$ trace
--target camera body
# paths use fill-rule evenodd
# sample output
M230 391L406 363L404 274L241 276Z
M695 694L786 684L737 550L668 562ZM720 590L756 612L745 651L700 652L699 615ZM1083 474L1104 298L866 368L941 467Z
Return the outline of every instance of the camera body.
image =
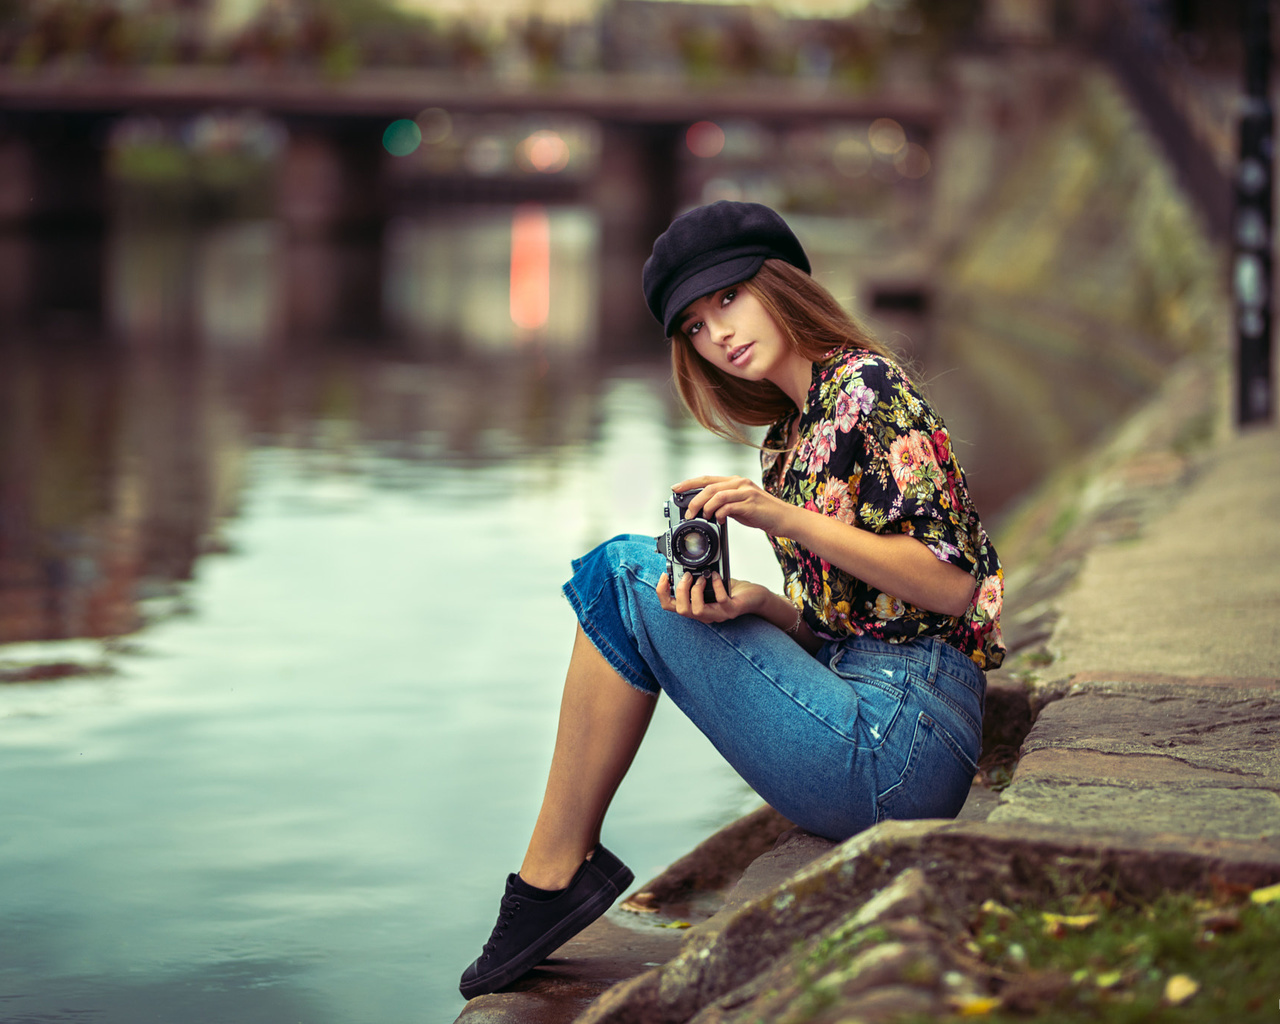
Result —
M687 572L710 580L712 573L719 573L727 589L730 576L729 567L728 522L721 524L713 518L708 519L700 515L690 519L683 519L684 513L693 497L700 492L700 488L674 493L663 509L668 529L656 538L657 551L667 557L669 577L673 591ZM709 581L704 596L705 602L714 602L716 598Z

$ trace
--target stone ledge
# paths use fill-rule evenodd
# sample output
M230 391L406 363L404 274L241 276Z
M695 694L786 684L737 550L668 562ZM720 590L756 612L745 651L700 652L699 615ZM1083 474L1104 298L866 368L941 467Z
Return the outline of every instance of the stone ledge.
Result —
M565 1024L584 1012L601 994L613 986L677 955L684 938L679 931L653 927L635 928L632 915L614 909L562 946L555 954L503 991L472 998L457 1019L458 1024Z
M1022 745L1022 760L1014 774L1012 790L1024 779L1050 770L1060 776L1099 781L1104 777L1089 774L1093 767L1108 767L1135 782L1144 771L1151 784L1192 780L1196 771L1232 777L1232 783L1280 790L1280 761L1275 757L1276 735L1280 733L1280 697L1271 691L1241 690L1225 684L1209 686L1174 684L1162 681L1133 686L1079 687L1043 709ZM1120 766L1119 755L1141 755L1147 759ZM1102 761L1097 755L1114 755L1117 759ZM1072 767L1072 756L1082 758Z
M1105 693L1117 691L1159 694L1174 690L1229 690L1233 692L1262 695L1280 693L1280 678L1259 676L1199 675L1191 676L1160 673L1089 671L1076 673L1069 680L1070 692L1092 692Z
M1175 757L1146 754L1107 752L1091 749L1049 747L1026 753L1018 763L1016 783L1019 787L1029 782L1052 783L1095 783L1100 785L1140 787L1156 785L1177 789L1214 787L1223 788L1263 788L1257 777L1236 772L1215 770L1192 765Z
M683 1024L696 1018L709 1023L722 1017L707 1007L733 1008L748 1005L759 995L754 980L779 966L802 945L836 926L847 927L909 867L933 887L933 898L954 907L977 904L994 895L1008 902L1076 889L1084 891L1100 886L1133 899L1151 899L1168 890L1204 891L1211 883L1258 887L1280 880L1280 844L1218 840L1175 833L1089 832L1054 826L923 821L882 823L848 840L765 894L692 935L675 958L609 990L576 1020L581 1024Z
M1193 788L1139 788L1101 783L1062 783L1027 781L1006 790L999 805L987 819L993 824L1025 823L1074 829L1086 834L1121 829L1154 834L1176 832L1189 839L1221 837L1237 841L1275 842L1280 839L1280 794L1265 790L1208 786Z

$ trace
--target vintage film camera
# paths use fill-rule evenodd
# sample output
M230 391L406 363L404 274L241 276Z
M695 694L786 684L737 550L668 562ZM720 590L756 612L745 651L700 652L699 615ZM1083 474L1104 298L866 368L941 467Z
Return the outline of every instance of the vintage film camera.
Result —
M667 531L656 538L657 551L666 556L668 561L668 575L673 591L686 573L707 578L704 601L714 602L716 598L709 579L713 572L718 572L727 588L729 584L729 553L727 532L728 520L723 524L700 516L685 520L682 515L692 499L701 488L674 493L663 509L667 522Z

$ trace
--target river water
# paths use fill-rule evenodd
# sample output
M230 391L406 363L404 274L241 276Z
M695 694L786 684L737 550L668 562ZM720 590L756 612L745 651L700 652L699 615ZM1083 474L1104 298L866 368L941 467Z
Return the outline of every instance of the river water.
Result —
M708 436L678 408L660 348L637 346L628 360L592 355L592 337L608 319L593 304L590 218L571 210L551 215L550 322L514 331L508 308L510 208L455 221L408 220L389 231L375 329L336 340L342 257L286 252L274 227L259 222L180 229L113 227L106 241L100 317L47 317L40 331L9 331L0 369L0 777L0 1022L371 1023L450 1021L462 1007L456 979L488 935L505 873L517 867L540 797L575 620L559 591L571 558L617 532L655 533L669 484L696 472L755 474L755 453ZM605 839L645 880L757 800L673 707L664 704L607 821ZM1035 475L1005 447L974 459L969 471L996 506ZM962 397L966 370L941 366L935 393L970 435L999 435L1000 420ZM761 536L735 538L735 575L773 583L777 570Z

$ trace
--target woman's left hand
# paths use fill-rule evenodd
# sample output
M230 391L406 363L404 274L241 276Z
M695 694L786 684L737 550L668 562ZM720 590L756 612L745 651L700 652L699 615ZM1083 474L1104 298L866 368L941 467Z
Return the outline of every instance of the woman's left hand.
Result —
M687 572L673 590L669 577L665 573L660 577L656 590L663 609L704 622L721 622L757 612L770 593L766 587L746 581L736 580L725 581L716 573L710 580ZM708 601L708 587L716 600Z
M701 488L701 492L692 499L686 513L686 519L697 515L722 522L728 517L745 526L756 528L776 536L786 534L780 527L787 515L795 511L795 507L767 493L760 485L749 479L741 477L701 476L682 481L671 488L676 492Z

